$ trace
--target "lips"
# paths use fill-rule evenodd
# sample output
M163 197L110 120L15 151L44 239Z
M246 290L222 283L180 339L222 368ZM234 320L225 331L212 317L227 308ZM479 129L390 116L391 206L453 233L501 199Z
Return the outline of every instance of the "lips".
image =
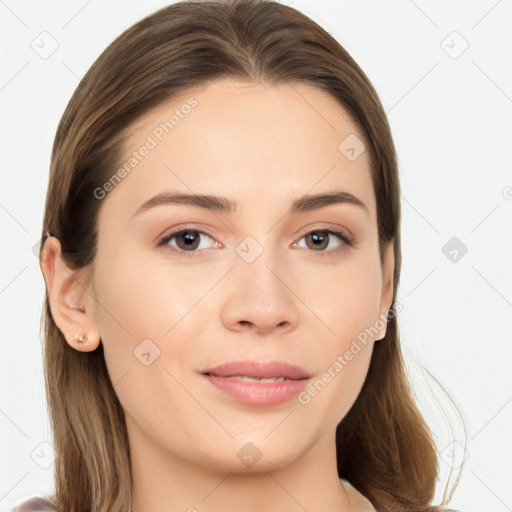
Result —
M219 365L202 372L204 375L219 377L233 377L238 376L259 379L282 378L286 380L297 380L306 379L311 376L300 366L280 361L265 362L259 361L234 361Z
M219 365L202 372L202 378L225 397L236 402L252 406L275 406L289 402L306 386L310 376L301 366L279 361L268 362L256 361L235 361Z

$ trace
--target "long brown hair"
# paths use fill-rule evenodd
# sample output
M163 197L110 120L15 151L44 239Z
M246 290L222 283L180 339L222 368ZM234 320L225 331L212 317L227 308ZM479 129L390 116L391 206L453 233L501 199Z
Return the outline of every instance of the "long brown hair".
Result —
M60 238L64 259L73 270L92 268L96 251L97 215L101 203L93 192L108 181L121 164L122 148L128 129L142 114L177 95L221 77L230 77L267 84L304 83L329 93L345 108L364 135L371 162L371 174L377 207L377 216L381 262L386 242L393 241L395 258L393 308L399 283L401 263L400 224L400 191L396 153L385 112L370 81L349 54L332 36L298 10L273 1L259 0L182 1L163 8L133 25L108 46L84 76L69 102L57 129L52 154L41 246L48 232ZM132 486L129 447L123 411L105 366L102 344L94 352L81 352L70 347L54 322L46 295L43 314L45 327L44 364L48 405L56 452L54 501L61 512L125 512L130 509ZM438 473L437 451L430 431L415 403L400 350L397 315L390 315L385 339L375 344L367 378L354 405L336 429L338 475L347 479L381 511L443 510L432 505Z

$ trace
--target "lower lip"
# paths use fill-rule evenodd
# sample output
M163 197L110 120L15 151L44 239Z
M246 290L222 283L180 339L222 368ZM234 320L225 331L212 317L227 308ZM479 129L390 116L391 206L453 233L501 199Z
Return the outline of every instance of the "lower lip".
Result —
M250 405L257 406L271 406L284 403L294 398L305 386L308 379L294 380L288 380L272 382L256 382L244 381L233 378L213 376L202 374L211 384L239 402Z

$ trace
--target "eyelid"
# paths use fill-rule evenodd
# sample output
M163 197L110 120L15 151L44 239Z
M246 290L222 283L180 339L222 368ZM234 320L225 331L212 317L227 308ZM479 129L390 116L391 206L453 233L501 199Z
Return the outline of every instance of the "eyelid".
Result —
M348 229L344 228L340 226L326 225L314 225L313 227L309 227L305 229L305 230L299 239L311 233L311 232L324 231L339 235L341 235L349 241L355 242L355 238Z

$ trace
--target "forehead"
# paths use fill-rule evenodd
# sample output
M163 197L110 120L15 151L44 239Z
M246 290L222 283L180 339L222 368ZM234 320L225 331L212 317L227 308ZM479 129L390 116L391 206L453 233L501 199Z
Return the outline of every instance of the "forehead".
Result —
M309 193L316 193L334 189L344 189L362 199L372 214L375 206L371 181L369 157L364 135L338 101L326 92L306 84L263 85L227 79L222 79L188 91L161 104L145 114L130 127L123 149L123 165L144 146L152 148L142 158L138 157L127 177L116 187L136 202L168 189L199 193L228 194L243 204L259 198L259 205L291 199ZM110 195L115 196L118 192L114 190Z

